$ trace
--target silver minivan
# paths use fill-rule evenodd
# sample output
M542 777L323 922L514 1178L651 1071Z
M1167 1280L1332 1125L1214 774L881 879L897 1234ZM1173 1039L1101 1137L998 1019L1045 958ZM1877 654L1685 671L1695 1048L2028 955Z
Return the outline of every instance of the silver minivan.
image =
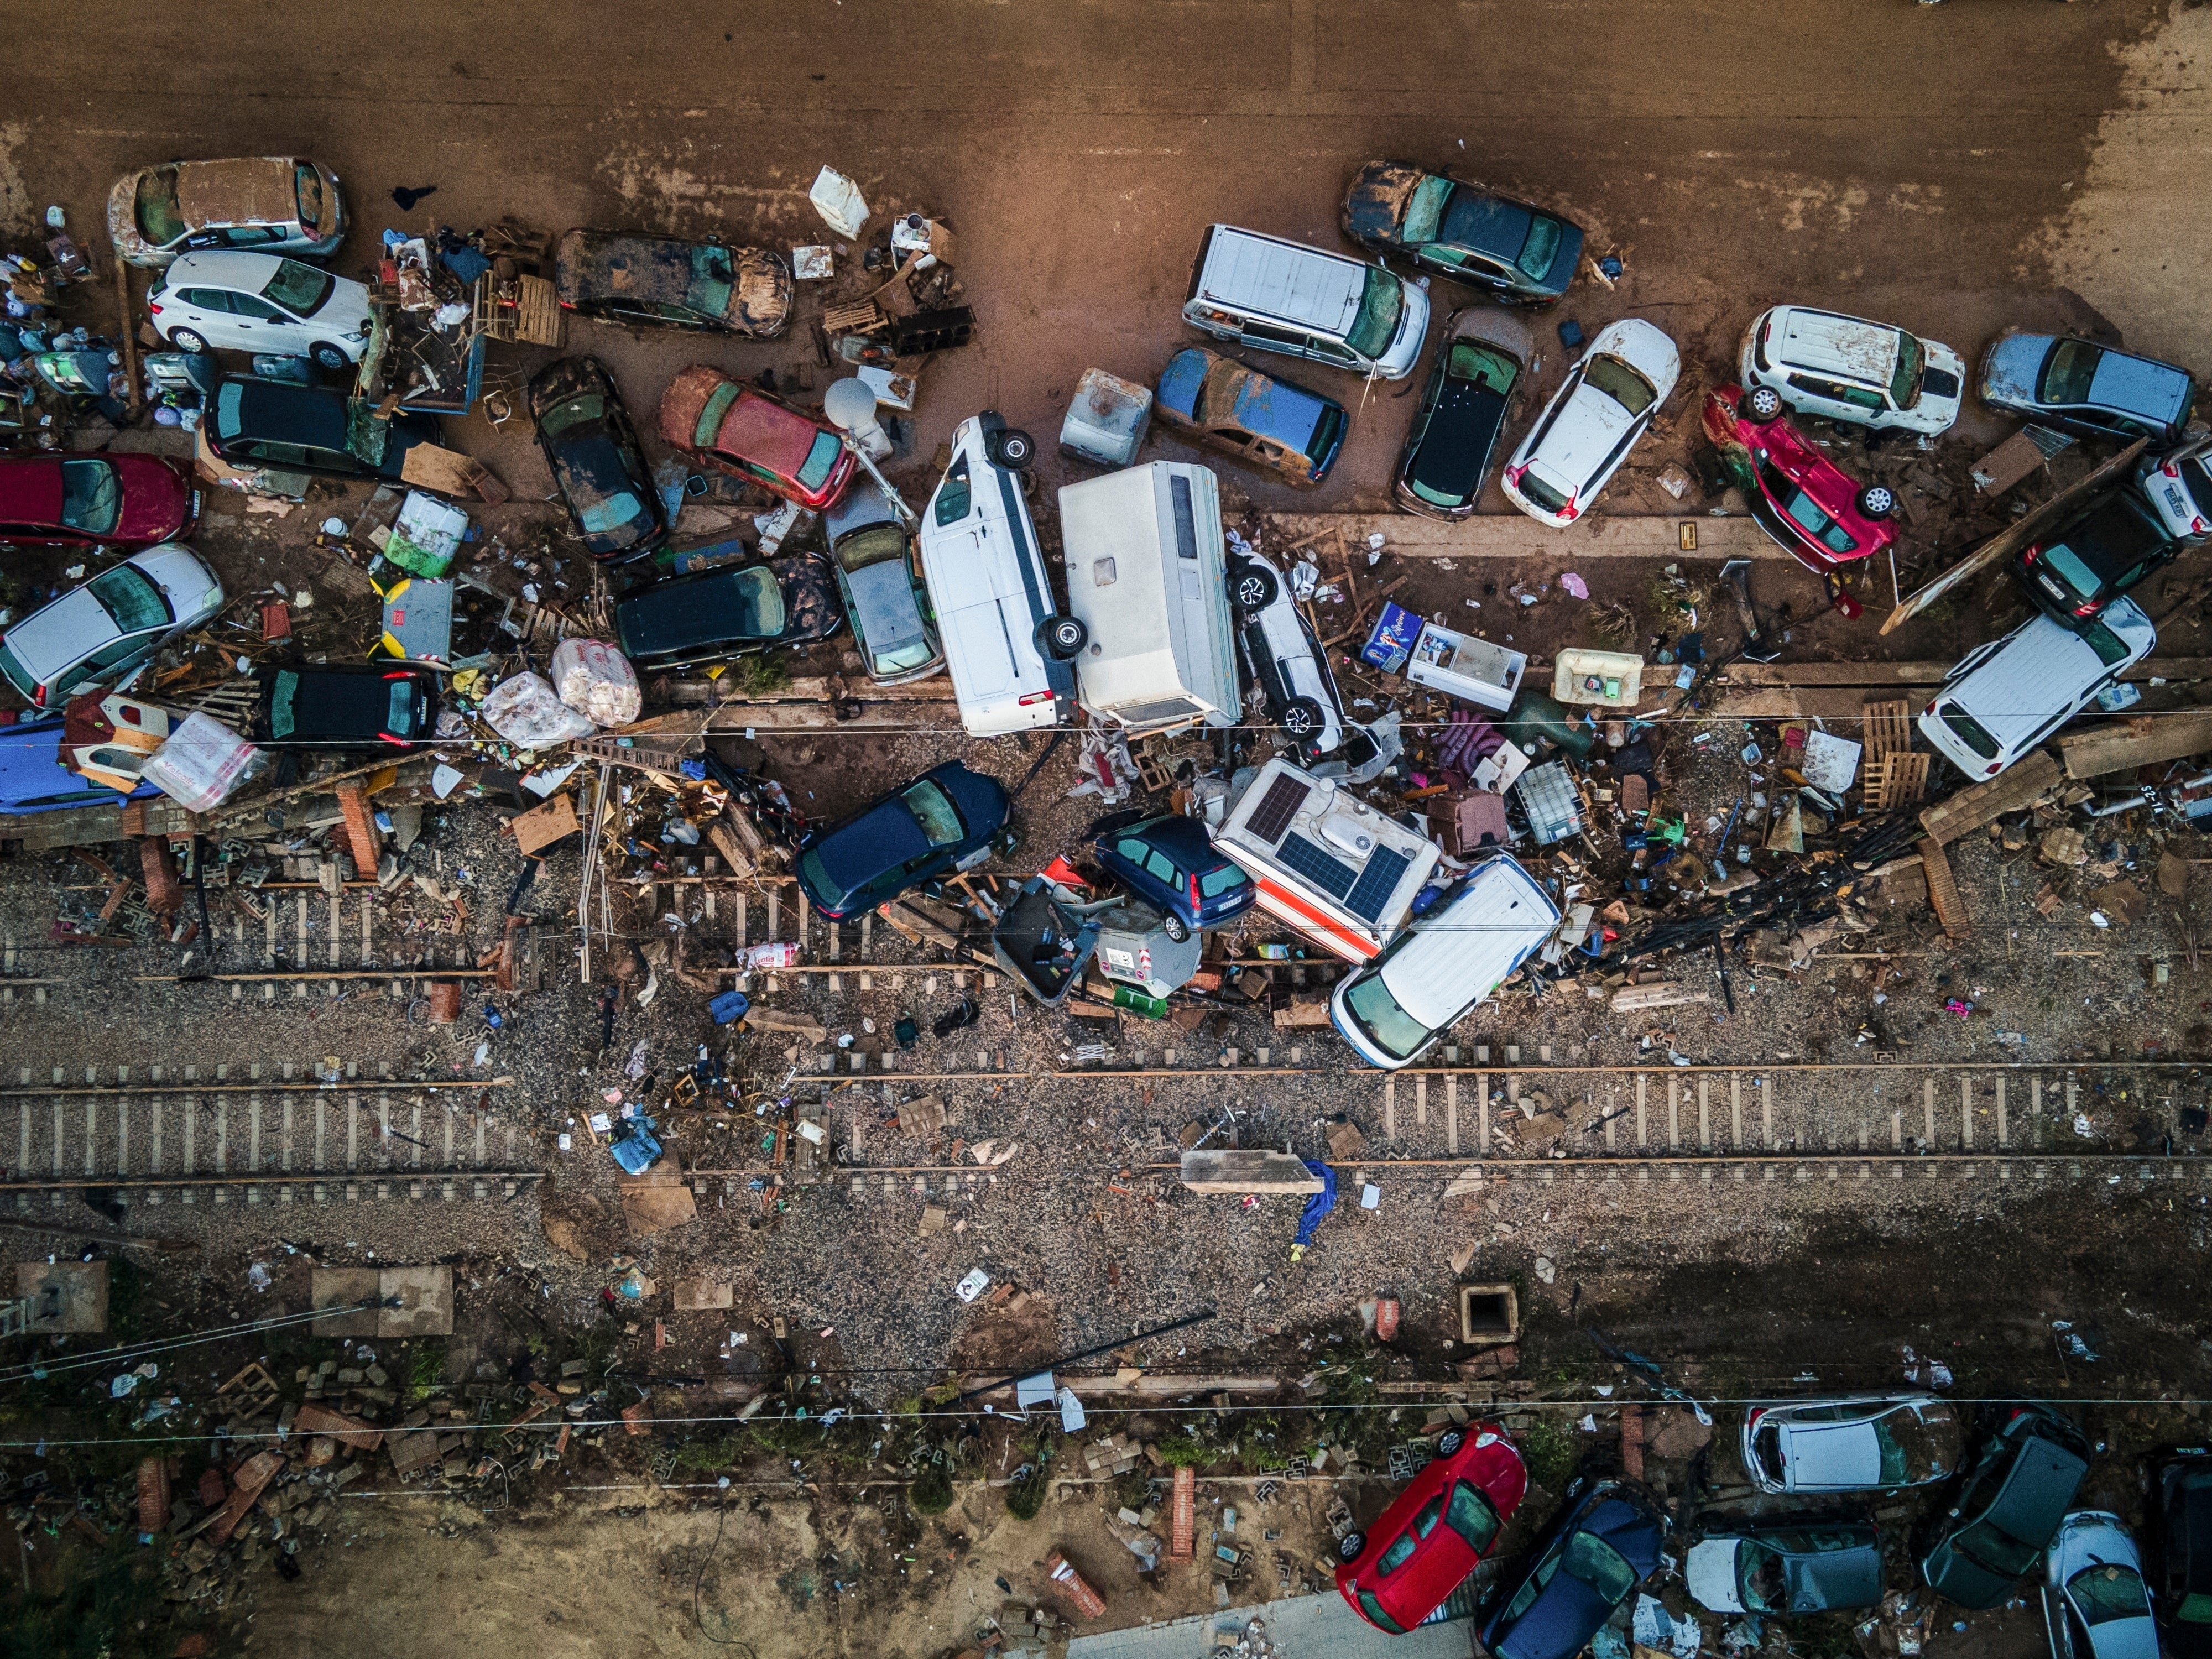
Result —
M1536 952L1559 926L1561 913L1539 883L1510 855L1499 854L1480 863L1439 903L1412 922L1379 954L1339 983L1330 1002L1331 1019L1340 1033L1360 1057L1377 1067L1394 1070L1410 1064Z
M1162 461L1065 486L1058 493L1071 613L1087 629L1088 641L1074 661L1079 702L1085 709L1137 736L1201 725L1224 728L1237 724L1241 703L1235 642L1225 586L1225 550L1216 477L1203 465Z
M1183 311L1186 322L1216 338L1321 362L1388 381L1407 378L1419 361L1431 313L1426 288L1375 264L1234 227L1210 226L1201 240Z
M1996 775L2039 745L2156 646L2155 629L2148 617L2130 598L2121 597L2078 629L2040 614L2010 635L1978 647L1955 666L1918 718L1918 729L1930 744L1972 779Z

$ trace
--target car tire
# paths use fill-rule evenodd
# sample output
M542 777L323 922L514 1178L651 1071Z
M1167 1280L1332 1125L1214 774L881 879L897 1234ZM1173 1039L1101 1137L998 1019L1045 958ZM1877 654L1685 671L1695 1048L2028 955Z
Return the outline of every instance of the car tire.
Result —
M1438 1438L1436 1444L1436 1454L1441 1457L1449 1457L1456 1454L1465 1443L1466 1437L1463 1431L1455 1427L1445 1431Z
M1189 927L1180 915L1170 911L1163 914L1163 928L1170 940L1179 944L1188 940L1191 931Z
M186 328L177 328L167 337L168 344L183 352L196 355L207 353L210 349L207 341L195 331Z
M324 370L340 371L350 366L351 361L341 347L328 342L318 342L311 348L308 354L315 363Z
M1042 651L1052 659L1064 662L1072 660L1080 654L1089 638L1086 625L1079 618L1063 615L1050 617L1038 627L1036 641Z
M1764 423L1778 418L1783 411L1784 401L1778 391L1770 386L1762 386L1753 388L1745 394L1741 401L1741 410L1745 418L1758 423Z
M1026 471L1035 459L1035 441L1025 431L1007 428L997 433L987 444L987 453L994 464L1014 471Z
M1274 573L1255 563L1245 562L1239 567L1232 580L1231 597L1237 607L1248 614L1257 613L1273 603L1279 592L1279 581Z
M1313 737L1322 730L1324 723L1323 711L1318 702L1310 698L1301 697L1293 699L1285 706L1279 723L1282 729L1294 737L1304 738Z
M1366 1540L1363 1533L1354 1531L1344 1536L1338 1543L1338 1551L1340 1559L1348 1564L1356 1560L1364 1551Z
M1858 512L1870 520L1883 520L1892 515L1896 509L1897 499L1893 490L1887 485L1873 484L1865 487L1859 491L1856 500Z

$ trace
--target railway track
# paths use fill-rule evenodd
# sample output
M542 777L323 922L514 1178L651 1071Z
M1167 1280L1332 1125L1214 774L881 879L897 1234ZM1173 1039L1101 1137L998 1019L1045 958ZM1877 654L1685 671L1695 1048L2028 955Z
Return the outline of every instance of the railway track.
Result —
M494 1104L514 1083L506 1077L462 1082L362 1075L349 1064L325 1077L289 1064L267 1068L258 1063L245 1067L49 1068L45 1077L20 1066L15 1085L0 1088L0 1146L13 1152L0 1179L0 1206L27 1214L41 1193L50 1208L89 1194L116 1194L145 1206L356 1202L387 1200L505 1200L544 1176L514 1117Z

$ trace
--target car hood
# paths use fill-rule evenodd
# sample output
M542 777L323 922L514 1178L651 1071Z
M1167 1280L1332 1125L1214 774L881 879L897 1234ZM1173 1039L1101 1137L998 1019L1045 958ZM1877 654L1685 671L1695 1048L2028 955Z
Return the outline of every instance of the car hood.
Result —
M61 760L64 721L52 719L34 723L22 723L0 731L0 812L56 810L75 805L99 805L121 802L126 796L110 786L69 772ZM126 798L135 799L161 793L151 784L141 782ZM55 796L80 797L53 801ZM39 806L27 804L40 799Z
M1578 380L1559 415L1530 459L1530 464L1562 493L1577 496L1587 488L1634 419L1617 400L1583 380Z
M1395 244L1412 193L1427 174L1419 167L1406 164L1374 162L1363 168L1348 191L1343 215L1344 229L1351 237Z
M1985 401L2004 404L2032 404L2038 401L2038 380L2042 363L2052 343L2053 337L2043 334L2014 333L2000 338L1987 352L1982 369L1980 394Z
M124 492L121 515L109 540L155 541L179 532L189 520L192 489L176 465L159 457L131 453L110 453L100 457L116 468Z
M1686 1585L1690 1596L1702 1606L1714 1612L1738 1613L1745 1610L1739 1589L1736 1564L1742 1541L1734 1536L1704 1540L1689 1549L1685 1564Z
M2192 388L2189 375L2171 366L2108 350L2100 360L2088 390L2091 401L2100 405L2129 411L2170 426L2177 422L2190 402Z
M307 319L307 326L327 335L352 338L364 337L372 315L368 289L360 283L341 277L335 280L331 291L320 308Z
M180 623L187 625L199 621L222 605L224 595L219 580L195 555L181 546L166 545L149 549L133 556L128 562L150 578L163 592Z
M1489 1644L1497 1659L1573 1659L1611 1615L1613 1607L1583 1582L1560 1570L1501 1641Z
M933 779L951 794L960 812L969 841L992 835L1005 823L1008 810L1007 796L998 780L988 775L973 772L963 766L933 773Z

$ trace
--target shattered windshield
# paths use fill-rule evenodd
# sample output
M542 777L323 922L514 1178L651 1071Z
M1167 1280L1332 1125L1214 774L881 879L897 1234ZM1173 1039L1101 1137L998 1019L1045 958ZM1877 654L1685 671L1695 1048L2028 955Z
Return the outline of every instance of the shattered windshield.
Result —
M263 296L297 315L308 316L319 310L334 289L336 280L327 273L292 259L279 259L277 270L262 292Z
M1369 268L1357 317L1346 339L1352 350L1369 359L1378 359L1386 350L1396 330L1404 303L1403 286L1396 277L1379 268Z
M185 230L176 197L178 168L169 167L152 169L141 175L135 193L134 216L141 236L150 244L163 246L183 235Z
M712 318L722 318L728 310L733 287L733 274L727 250L712 245L694 246L690 251L690 273L684 303L688 309Z
M87 534L99 536L112 532L119 519L123 492L119 478L113 467L103 461L88 459L63 461L64 502L61 516L64 525Z
M1891 398L1899 409L1911 408L1918 400L1925 361L1923 344L1915 336L1901 331L1898 335L1899 356L1891 386Z
M1431 1035L1427 1028L1402 1008L1379 974L1362 980L1346 994L1346 1006L1360 1029L1378 1048L1396 1060L1413 1054Z

